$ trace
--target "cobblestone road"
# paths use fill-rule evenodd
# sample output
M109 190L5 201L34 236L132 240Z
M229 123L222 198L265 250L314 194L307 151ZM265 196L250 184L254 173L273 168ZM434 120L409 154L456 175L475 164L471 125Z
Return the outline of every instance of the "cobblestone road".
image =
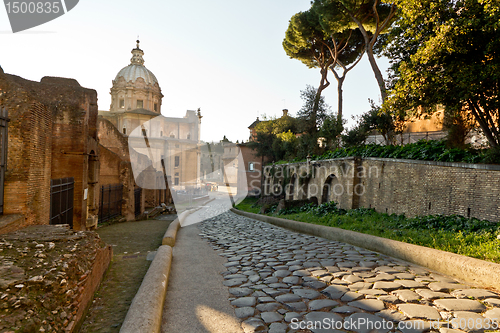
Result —
M406 262L347 244L293 232L228 212L212 218L221 207L207 207L207 220L198 225L202 235L219 254L227 259L224 283L229 289L231 303L235 308L235 315L243 321L242 326L245 332L269 332L273 333L290 332L401 332L405 333L430 331L443 333L497 331L500 319L500 295L491 291L472 287Z

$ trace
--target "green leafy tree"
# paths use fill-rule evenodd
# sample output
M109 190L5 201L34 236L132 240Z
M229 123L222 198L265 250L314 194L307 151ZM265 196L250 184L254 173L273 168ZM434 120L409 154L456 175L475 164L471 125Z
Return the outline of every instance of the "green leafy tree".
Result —
M358 28L364 40L364 48L378 84L383 101L387 98L385 82L382 75L375 58L377 50L376 44L380 36L387 31L396 17L397 9L395 2L388 2L380 0L313 0L313 8L320 18L320 22L325 29L330 32L342 32L348 29L354 29Z
M310 68L319 68L321 76L319 87L315 91L315 95L310 112L311 125L308 131L316 131L316 127L311 126L317 122L316 121L318 111L321 103L320 99L322 91L328 87L330 83L328 80L328 69L337 61L331 56L335 54L331 51L334 46L319 23L319 18L315 11L309 10L304 12L300 12L294 15L290 20L283 42L283 47L286 53L290 58L299 60Z
M441 104L445 107L445 113L453 113L462 110L469 112L480 127L491 146L498 149L500 145L500 116L499 112L500 72L500 7L495 0L396 0L401 15L391 36L386 52L392 61L391 86L390 96L386 107L392 111L399 110L408 110L409 114L416 115L423 110L432 110L434 105Z
M343 128L344 124L343 120L336 115L331 114L326 116L321 127L319 132L319 136L324 138L326 141L326 148L330 149L338 147L340 142L339 142L342 131L343 133Z

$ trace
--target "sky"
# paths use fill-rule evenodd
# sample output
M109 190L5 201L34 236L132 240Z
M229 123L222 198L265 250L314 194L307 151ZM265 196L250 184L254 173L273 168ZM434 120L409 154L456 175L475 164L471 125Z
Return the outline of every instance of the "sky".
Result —
M320 75L318 69L310 69L299 61L288 57L281 46L290 18L296 13L310 8L310 0L256 0L248 2L229 0L192 0L174 1L170 0L114 1L81 0L71 11L49 22L22 32L12 33L5 7L0 8L0 65L6 73L17 75L30 80L38 81L45 76L74 77L82 86L97 90L99 110L109 110L112 81L120 69L128 65L138 36L144 54L145 66L156 75L163 93L162 114L169 117L183 117L186 111L200 108L202 116L201 139L208 142L221 140L224 135L231 141L247 141L249 137L248 126L258 117L280 117L285 107L294 116L302 105L300 93L307 85L318 86ZM344 84L344 117L349 120L348 126L354 123L350 118L369 110L368 98L380 102L380 93L370 66L366 57L348 74ZM335 78L330 74L331 85L322 94L336 113L337 91ZM381 70L386 75L388 60L378 59Z

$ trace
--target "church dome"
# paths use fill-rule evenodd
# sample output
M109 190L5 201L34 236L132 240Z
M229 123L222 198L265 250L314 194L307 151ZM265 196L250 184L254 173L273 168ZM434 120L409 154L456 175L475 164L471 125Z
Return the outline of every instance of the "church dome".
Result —
M144 53L139 47L139 41L137 41L137 47L132 50L133 57L131 59L131 63L127 66L121 69L115 77L115 81L118 81L121 76L127 82L131 81L135 83L138 78L142 78L145 82L146 85L152 84L150 85L158 84L158 81L154 74L144 66L144 61L143 57Z

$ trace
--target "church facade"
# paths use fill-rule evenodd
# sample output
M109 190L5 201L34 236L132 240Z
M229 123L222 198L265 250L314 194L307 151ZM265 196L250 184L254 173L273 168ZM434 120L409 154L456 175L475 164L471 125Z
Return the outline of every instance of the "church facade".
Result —
M110 91L111 97L110 111L99 111L99 116L112 123L124 138L128 140L129 148L149 157L153 169L163 172L168 177L170 188L177 190L184 190L200 187L200 155L199 148L200 144L201 114L200 110L188 110L183 118L170 117L162 116L161 111L163 94L156 76L144 66L144 53L139 46L139 40L136 46L132 51L131 63L120 70L113 81ZM136 170L134 170L134 175L137 179Z

